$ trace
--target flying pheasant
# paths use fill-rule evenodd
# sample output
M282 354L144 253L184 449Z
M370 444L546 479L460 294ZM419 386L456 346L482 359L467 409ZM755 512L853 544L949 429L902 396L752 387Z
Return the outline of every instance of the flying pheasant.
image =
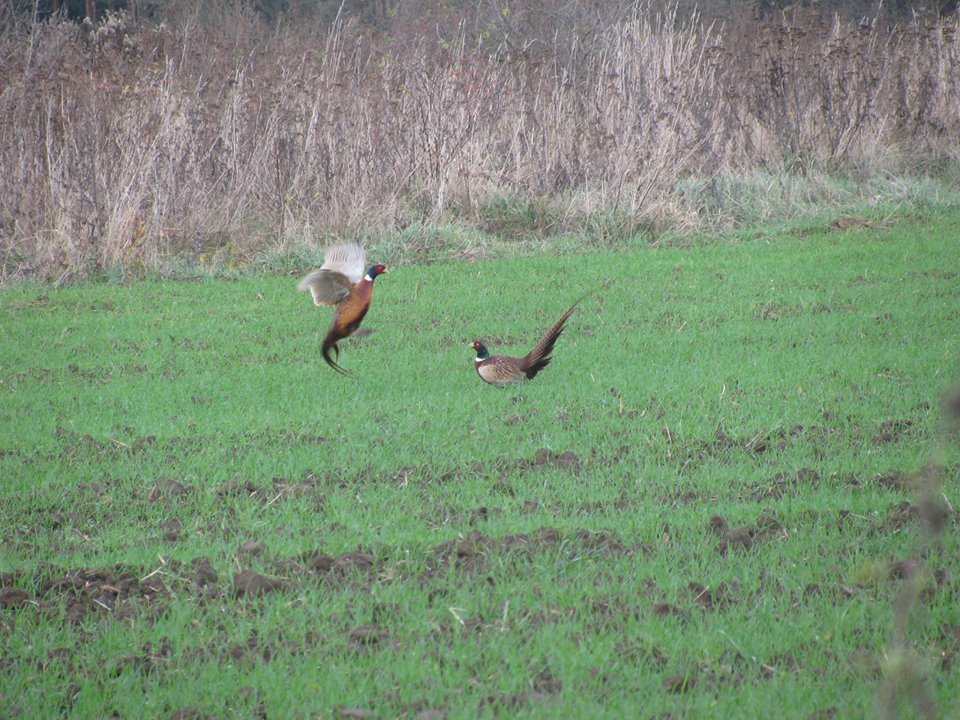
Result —
M477 354L476 361L476 370L481 379L488 383L500 386L518 383L536 376L551 361L550 354L554 345L564 329L564 324L579 302L578 300L566 310L560 318L525 357L515 357L499 355L491 355L483 342L476 340L471 344Z
M331 325L322 343L322 355L325 362L336 371L347 376L352 374L340 366L330 354L332 349L335 359L339 358L338 342L357 331L371 304L373 282L377 276L386 272L384 265L379 264L369 267L364 275L366 259L364 250L359 244L349 243L328 248L325 253L323 265L306 276L298 285L298 290L309 290L316 305L327 305L336 307Z

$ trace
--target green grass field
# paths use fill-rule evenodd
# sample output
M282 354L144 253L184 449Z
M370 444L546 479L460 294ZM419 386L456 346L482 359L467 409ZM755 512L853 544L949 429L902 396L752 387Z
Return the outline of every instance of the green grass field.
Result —
M344 343L340 361L357 379L341 378L322 363L318 346L331 316L295 290L296 277L9 287L0 296L0 717L585 718L909 717L934 703L944 718L960 715L957 450L946 435L942 401L960 371L960 213L923 219L901 218L882 228L859 227L696 246L394 267L376 283L368 337ZM572 301L587 291L543 374L519 389L497 389L478 380L469 341L481 336L495 352L523 354ZM925 501L911 489L923 477L944 479ZM934 541L918 530L925 517L944 520Z

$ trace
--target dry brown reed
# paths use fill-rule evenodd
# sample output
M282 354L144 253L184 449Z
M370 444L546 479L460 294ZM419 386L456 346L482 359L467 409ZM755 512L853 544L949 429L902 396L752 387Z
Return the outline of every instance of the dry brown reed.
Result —
M401 37L342 21L323 29L290 22L269 26L247 6L214 3L159 25L135 25L127 15L110 15L97 24L49 20L0 39L0 258L3 277L63 278L109 266L152 267L170 255L198 255L226 247L239 259L304 238L371 228L387 230L454 217L469 224L497 197L547 198L565 207L561 219L601 213L674 227L698 209L679 199L678 179L732 172L866 172L891 155L960 157L960 41L955 20L948 18L891 29L794 12L769 20L716 25L643 5L615 22L563 34L557 17L552 42L531 19L481 35L465 20L419 27L412 23Z

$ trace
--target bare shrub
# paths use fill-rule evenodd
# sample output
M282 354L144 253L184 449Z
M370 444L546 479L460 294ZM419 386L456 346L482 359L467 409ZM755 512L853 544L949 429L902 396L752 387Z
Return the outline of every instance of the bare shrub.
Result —
M240 262L266 248L280 248L304 238L371 228L386 231L456 219L497 230L489 215L498 206L535 208L537 233L561 232L592 227L591 218L600 217L604 233L633 233L639 227L692 227L710 199L689 197L690 179L722 176L822 171L867 174L878 158L917 156L956 159L960 132L960 46L955 21L944 17L894 29L794 12L768 20L717 26L642 4L626 15L604 3L550 1L541 26L521 3L513 17L492 15L494 4L478 4L474 14L397 15L392 26L378 15L372 29L341 18L321 31L312 23L279 20L270 26L246 4L185 4L162 24L135 22L122 13L83 25L52 19L0 37L0 255L2 275L64 278L105 266L154 267L173 254L193 262L226 254ZM435 8L427 0L404 7Z
M757 36L756 53L742 53L731 60L734 73L746 79L735 96L750 163L778 158L822 163L835 168L870 157L885 144L902 141L925 150L942 143L948 134L947 125L956 131L956 118L943 104L944 98L957 97L958 47L954 22L943 20L928 26L914 25L908 28L883 29L875 17L854 25L836 18L824 20L812 9L799 8L781 16L780 22L763 26Z

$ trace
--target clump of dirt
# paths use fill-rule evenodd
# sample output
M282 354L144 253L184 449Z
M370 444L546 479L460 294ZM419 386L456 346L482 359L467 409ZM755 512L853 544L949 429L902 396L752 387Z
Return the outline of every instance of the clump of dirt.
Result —
M156 436L152 435L145 435L140 437L128 445L127 452L131 455L139 454L147 449L156 442Z
M777 500L786 495L794 494L799 487L816 485L821 482L821 476L817 471L811 468L802 468L794 473L787 473L779 472L764 483L747 486L740 494L740 499L758 502L768 500Z
M228 647L224 656L237 663L250 659L260 658L258 659L265 663L270 662L275 652L275 648L269 643L261 643L257 631L253 630L245 642L241 644L233 644Z
M873 438L873 444L878 445L901 441L906 436L913 425L913 421L908 419L894 419L886 421L881 424L880 432Z
M402 466L394 470L380 471L369 465L349 475L337 470L309 471L305 472L302 480L293 487L299 491L316 490L325 484L343 488L356 485L392 483L404 486L416 484L446 483L456 481L468 476L476 476L487 477L497 470L508 471L515 465L526 467L529 461L525 460L515 460L501 457L489 467L480 461L474 461L464 466L459 466L445 470L439 470L432 464L423 464L415 466ZM277 488L289 492L290 486Z
M505 708L513 710L536 701L543 701L562 692L563 682L553 674L548 664L546 665L527 680L527 686L531 688L528 692L496 695L491 695L480 702L481 707L488 706L495 708Z
M501 481L507 480L513 473L548 467L552 467L569 470L575 473L579 472L583 461L572 451L557 452L548 448L540 448L535 453L533 458L523 458L515 459L502 456L495 461L494 466L499 475Z
M162 540L165 542L175 542L179 541L181 532L183 528L183 523L178 519L173 518L165 521L160 524L160 530L163 531Z
M774 514L768 510L762 510L757 519L753 531L754 539L767 539L774 535L782 534L783 526Z
M446 712L442 710L427 708L416 712L414 716L414 720L446 720L447 716Z
M640 640L620 640L615 645L616 656L628 663L636 663L639 659L651 665L656 669L662 669L669 661L667 654L660 646Z
M758 517L754 526L742 526L731 528L727 520L720 515L714 514L708 522L707 529L720 537L718 552L725 556L729 551L744 550L749 550L754 547L756 543L767 539L782 532L782 525L773 514L764 509Z
M900 532L905 528L917 524L920 516L920 509L907 500L904 500L889 507L886 515L880 525L878 529L883 532Z
M715 514L711 516L708 524L708 528L717 535L724 536L729 529L729 526L726 520L719 514Z
M909 489L909 477L898 471L874 476L873 481L882 487L888 489L902 491Z
M252 498L261 492L261 488L249 480L244 481L236 480L232 480L225 483L219 488L217 493L219 497L239 495L244 495Z
M491 515L495 515L501 512L500 508L489 508L485 506L480 506L469 511L469 522L471 525L475 525L479 522L487 520Z
M718 424L714 434L714 445L721 447L725 447L736 446L738 443L726 433L722 425L723 424Z
M850 313L859 311L857 306L849 302L838 302L829 303L829 304L821 302L816 303L810 307L809 312L813 315L827 314L836 312L843 313Z
M161 498L176 498L187 494L187 488L181 483L175 479L164 477L157 477L147 496L147 501L154 502Z
M363 625L351 629L348 633L348 640L351 646L355 648L367 648L375 646L381 646L385 644L389 638L389 633L384 629L374 625Z
M487 566L493 557L506 552L520 552L522 557L528 557L536 551L559 546L564 537L561 531L555 528L543 527L531 533L507 534L498 539L490 537L475 529L455 540L446 541L433 547L430 551L427 563L427 576L433 575L451 564L468 572L475 572ZM579 529L573 532L571 543L582 550L612 556L633 552L642 546L629 548L620 542L611 531Z
M571 451L566 451L558 453L547 448L541 448L536 451L531 466L535 468L546 467L554 467L579 471L581 464L579 457Z
M192 579L196 587L202 589L216 586L219 579L208 558L199 557L201 558L195 558L190 562L193 570Z
M308 471L301 482L293 486L278 484L279 478L274 478L275 492L288 492L293 488L303 491L328 484L343 488L353 485L395 483L405 486L411 484L447 483L469 476L489 477L505 494L514 494L508 483L512 475L545 468L556 468L578 473L584 462L574 451L555 451L548 448L539 448L532 457L520 458L501 456L490 462L473 461L467 465L439 471L434 465L404 466L386 473L368 466L349 477L335 470ZM249 495L265 492L248 481L244 485L232 480L221 488L221 495L245 492ZM524 416L517 414L506 418L509 424L524 421Z
M688 490L677 492L673 492L660 495L657 499L663 504L668 504L674 507L691 505L696 506L702 505L711 506L717 501L719 496L714 493L707 493Z
M272 578L261 575L253 570L248 569L239 572L234 575L233 582L233 594L239 597L244 596L257 596L285 588L286 583L280 579Z
M336 717L342 720L364 720L377 717L376 713L374 711L362 708L351 708L343 706L336 709Z
M0 590L0 607L5 608L9 608L20 607L35 602L32 596L24 590L14 587L2 587Z
M771 302L759 303L754 313L754 318L758 320L768 320L777 321L782 318L796 316L801 312L798 307Z
M128 568L116 567L111 569L79 569L60 574L53 568L40 568L37 573L45 573L33 581L38 585L39 606L48 612L55 612L61 601L65 603L65 619L72 623L82 622L90 613L103 614L112 619L127 619L146 608L162 607L169 594L168 588L156 574L139 578Z
M922 570L924 566L922 562L913 558L908 558L903 560L891 562L887 569L888 577L892 579L908 579L914 577Z
M812 713L808 716L807 720L832 720L837 716L838 710L834 705L826 708L823 708Z
M696 672L687 674L680 674L669 676L662 681L662 686L665 691L672 694L678 694L685 693L693 689L697 683L698 678Z
M775 676L776 672L774 668L768 664L749 661L739 651L727 651L713 662L707 663L699 668L698 679L705 683L709 683L713 688L718 689L730 686L737 687L743 685L754 672L762 679L769 679Z
M202 712L198 709L192 706L187 706L176 711L170 715L169 720L215 720L213 716Z
M432 548L431 555L427 562L428 572L430 574L451 563L468 571L472 571L480 564L482 556L493 541L478 530L472 530L467 536L439 544Z
M155 672L171 654L173 649L168 639L162 638L158 647L154 648L153 644L149 642L143 644L138 654L127 655L119 658L113 672L118 676L122 673L123 666L129 666L143 674L150 674ZM68 657L72 652L64 648L64 656Z
M770 447L771 445L768 439L759 433L758 434L746 442L743 447L749 454L758 454L766 452Z
M576 531L575 536L583 548L596 551L606 555L620 555L629 552L627 548L618 541L608 531L593 531L585 529L580 529Z
M83 381L92 384L103 384L108 382L112 379L113 373L112 368L101 368L92 370L84 369L73 363L67 365L68 371L75 375Z
M533 677L533 687L536 692L547 694L557 694L561 692L563 687L562 681L554 676L549 666L546 666Z
M750 550L753 546L753 535L749 528L743 527L739 527L728 530L724 533L718 546L718 552L725 557L730 550Z
M291 481L282 477L273 477L270 485L259 486L249 480L233 480L225 482L218 490L218 497L223 498L232 496L245 497L258 502L263 505L272 505L283 498L292 497L316 492L319 478L311 473L307 473L301 481Z
M109 442L100 441L89 434L81 435L74 431L57 426L54 431L54 437L62 440L64 446L60 454L62 458L67 459L76 458L85 452L113 460L118 459L126 447L113 441Z
M661 434L670 444L676 448L675 453L679 456L684 456L690 460L702 462L719 454L741 451L754 455L760 455L774 448L784 450L801 435L806 433L811 434L826 435L835 432L816 427L806 428L802 425L795 425L787 429L761 430L752 436L736 438L728 434L722 424L718 425L711 440L696 440L684 444L666 424L661 429Z
M254 597L268 593L288 591L299 579L323 578L326 582L355 581L370 583L377 567L374 555L362 552L347 552L337 556L331 556L312 551L293 558L274 561L287 576L283 579L265 576L251 569L245 569L235 574L229 584L224 586L208 558L199 557L185 563L170 557L154 570L121 566L67 570L48 565L39 565L31 577L18 572L0 574L0 607L16 607L29 604L37 605L42 613L76 624L94 615L110 619L127 619L137 616L154 616L164 611L171 597L193 596L201 602L222 599L228 594L237 597Z
M671 616L683 619L687 619L689 615L685 610L677 606L667 602L657 602L652 606L651 610L654 615L658 617L669 617Z
M309 578L315 578L334 583L346 582L358 579L368 583L378 567L375 556L371 553L359 551L348 551L336 556L321 553L315 549L291 558L278 560L274 564L277 570L289 576L303 575Z
M238 554L252 556L260 556L267 548L266 544L261 541L255 540L247 540L241 544L238 550Z
M802 468L796 472L796 485L817 485L820 481L820 475L816 470L809 468Z

